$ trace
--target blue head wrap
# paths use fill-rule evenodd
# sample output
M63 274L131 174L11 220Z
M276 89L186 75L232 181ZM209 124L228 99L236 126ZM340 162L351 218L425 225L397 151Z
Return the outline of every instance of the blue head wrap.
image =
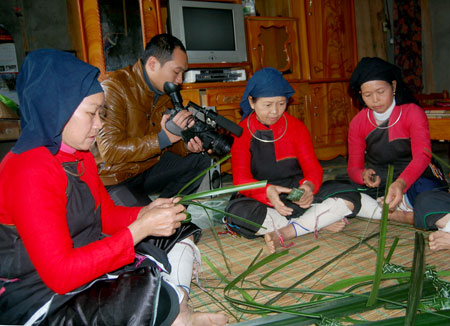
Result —
M48 148L52 154L56 154L60 147L63 128L71 117L78 106L85 97L104 91L97 79L99 74L98 69L76 58L73 54L53 49L43 49L31 52L27 55L19 73L16 83L19 100L19 106L21 118L21 134L12 151L18 154L37 147L44 146Z
M243 119L251 113L251 108L248 99L249 95L256 98L263 97L268 97L285 96L287 100L296 92L293 89L278 70L274 68L268 67L269 68L264 68L258 71L252 76L248 82L242 98L240 104L243 111Z

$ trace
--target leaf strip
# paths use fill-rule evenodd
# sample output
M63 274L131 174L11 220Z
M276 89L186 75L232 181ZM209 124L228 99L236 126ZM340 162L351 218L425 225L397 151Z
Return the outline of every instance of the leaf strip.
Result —
M388 218L389 207L386 203L386 199L390 185L391 185L393 177L393 165L388 165L388 169L386 185L383 205L382 216L380 227L379 244L378 248L377 261L375 272L375 276L370 296L367 302L367 306L371 306L375 303L379 288L382 273L382 269L385 260L384 256L386 237Z
M338 255L307 275L287 288L279 294L270 300L265 304L270 305L277 301L278 300L287 293L289 292L289 290L295 287L308 279L321 270L335 261L346 255L351 251L359 247L361 243L367 242L368 241L374 237L378 235L378 233L376 233L364 239L346 250Z
M183 196L182 197L179 203L181 204L186 202L205 197L214 196L231 193L239 191L261 188L265 187L267 183L267 179L263 181L261 181L244 184L225 187L220 188L213 190L197 193L195 193Z
M422 296L422 292L424 280L424 275L426 267L425 265L424 244L424 238L422 233L415 232L415 245L414 252L413 265L411 274L410 287L408 295L408 303L406 311L405 321L405 325L414 325L417 310Z
M208 171L214 168L218 165L227 160L230 158L231 158L231 154L229 154L227 155L216 162L212 165L201 172L195 177L182 187L179 191L176 196L181 196L184 190L187 188L197 180L201 177L205 175Z

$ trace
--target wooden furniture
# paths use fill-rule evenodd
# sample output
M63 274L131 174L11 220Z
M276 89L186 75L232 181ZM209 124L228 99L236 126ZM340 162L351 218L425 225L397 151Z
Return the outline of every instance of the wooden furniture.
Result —
M8 141L17 140L20 134L20 120L18 115L12 110L2 102L0 102L0 141Z
M446 141L450 141L450 100L449 93L446 89L441 93L415 94L416 99L418 100L420 105L425 111L428 117L430 136L430 140Z
M286 79L301 79L301 74L300 59L297 35L297 26L295 18L267 17L249 17L246 19L248 56L250 61L253 72L265 67L272 67L276 68L283 73Z
M449 101L450 97L449 98L449 93L447 90L443 90L443 92L441 93L427 93L429 94L423 93L415 94L416 99L418 100L421 107L425 108L434 106L436 102L443 100L445 101Z
M20 132L20 120L18 119L4 119L0 118L0 141L9 141L16 140L19 138Z
M430 135L430 139L433 140L446 141L450 141L450 117L446 118L428 118Z
M429 106L424 108L428 118L430 137L431 140L446 141L450 141L450 107L436 106Z
M344 1L336 0L255 0L256 10L259 16L245 18L247 41L248 62L229 64L246 69L249 79L256 70L271 66L280 70L296 91L288 109L291 114L304 121L311 133L317 155L320 160L332 159L339 155L347 155L347 139L348 125L357 110L347 92L349 78L357 62L355 22L353 0ZM68 0L71 11L72 40L80 58L98 67L102 73L101 78L105 78L107 74L98 1L105 0ZM185 101L190 100L204 106L215 106L219 113L236 122L241 120L239 103L247 82L218 83L184 84L182 94ZM167 15L167 0L135 0L139 3L143 44L147 43L153 35L163 32ZM227 64L196 64L189 67L223 67ZM240 4L241 0L230 0ZM140 49L133 49L136 53Z

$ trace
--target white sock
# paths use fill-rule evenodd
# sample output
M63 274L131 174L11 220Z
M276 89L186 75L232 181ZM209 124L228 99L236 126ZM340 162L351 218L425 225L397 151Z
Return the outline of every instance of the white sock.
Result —
M364 193L361 193L361 208L357 215L359 217L377 219L375 220L380 220L382 215L382 209L379 204L377 200Z
M398 210L406 212L413 212L413 209L410 204L406 194L404 194L402 200L398 206L397 209Z
M191 240L186 238L179 242L171 249L167 255L172 268L170 274L162 273L164 279L173 284L177 285L177 290L180 301L181 302L186 292L189 295L194 265L201 263L201 257L200 252L196 245ZM180 289L184 289L184 291Z
M285 226L289 223L288 219L277 212L275 208L268 207L266 217L262 225L265 229L264 228L260 228L256 234L257 235L263 235L272 232L276 229L274 228L279 229Z
M439 230L445 232L450 233L450 219L445 226L443 227L445 228L438 228Z
M313 232L334 223L342 219L346 216L352 213L352 212L347 206L344 200L340 198L329 198L319 204L315 205L310 208L300 217L291 219L290 222L294 227L297 236Z

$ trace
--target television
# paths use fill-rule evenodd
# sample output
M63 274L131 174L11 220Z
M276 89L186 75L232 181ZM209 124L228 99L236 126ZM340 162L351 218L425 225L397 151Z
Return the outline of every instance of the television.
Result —
M235 63L247 61L246 44L244 23L243 8L241 4L213 2L181 0L168 0L168 32L181 40L186 47L189 63Z

